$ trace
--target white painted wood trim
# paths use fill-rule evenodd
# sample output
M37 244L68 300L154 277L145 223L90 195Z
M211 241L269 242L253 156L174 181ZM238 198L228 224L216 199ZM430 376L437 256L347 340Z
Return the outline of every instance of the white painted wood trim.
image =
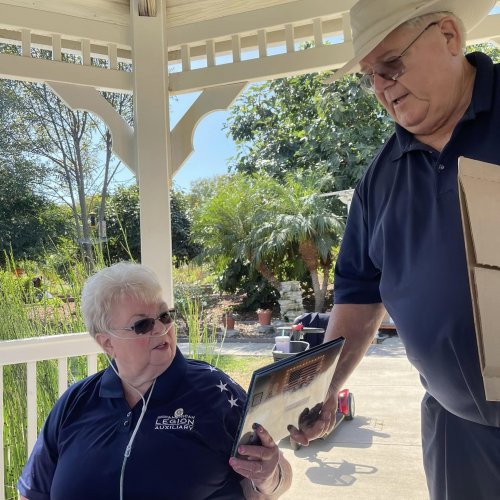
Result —
M320 18L314 18L313 22L314 42L316 47L323 45L323 37L322 26L322 22Z
M27 29L22 29L21 32L22 50L21 52L23 57L31 58L31 31Z
M241 61L241 43L240 36L238 35L233 35L232 38L232 61L233 63Z
M190 50L189 46L186 44L181 47L181 56L182 70L183 72L190 71L191 69L190 54Z
M97 355L93 354L87 356L87 365L88 375L91 375L97 373Z
M179 93L197 91L214 86L230 84L243 81L251 82L277 78L310 72L315 72L339 67L352 57L352 44L337 44L335 45L325 45L305 50L271 56L264 59L253 59L229 65L222 65L211 68L204 68L193 70L188 73L177 73L170 75L170 90L174 93Z
M163 288L164 296L169 306L173 306L172 259L170 208L170 190L172 175L170 144L168 74L166 70L168 64L166 20L166 0L158 0L157 17L138 16L138 0L130 0L132 23L134 83L134 123L136 147L136 163L138 171L140 210L141 261L155 271Z
M62 59L61 34L53 34L52 37L52 60L60 62Z
M245 87L246 82L220 87L216 87L204 90L179 121L172 131L171 136L173 176L181 169L182 165L189 157L194 150L193 141L195 130L198 123L208 114L217 110L226 110L234 101Z
M6 78L24 81L33 81L42 83L50 81L95 87L100 90L117 91L131 93L133 88L133 75L127 72L95 67L34 58L28 58L7 54L0 54L0 78Z
M128 27L106 22L81 18L62 14L24 7L12 5L0 4L0 27L11 28L24 27L33 31L42 32L49 36L54 33L62 34L65 38L69 38L75 41L79 41L84 38L88 38L94 42L98 42L106 44L110 42L114 43L121 47L130 47L130 36Z
M118 70L118 60L117 49L117 45L113 43L109 43L108 46L108 55L109 65L110 69L114 70Z
M57 359L58 363L58 393L59 397L65 392L68 386L68 371L67 367L68 359L69 358L66 357Z
M90 40L88 39L82 39L81 41L82 63L85 66L91 66L91 53Z
M294 29L293 25L292 24L289 24L285 25L285 35L286 51L287 53L291 53L295 51Z
M72 333L70 334L53 335L45 337L41 337L4 341L0 342L0 366L21 363L34 362L43 360L64 358L74 356L102 353L102 349L88 333Z
M263 58L267 57L267 42L266 31L264 30L259 30L257 34L258 38L258 44L259 58Z
M61 396L68 386L68 376L67 363L69 357L87 356L88 374L96 373L97 364L97 355L103 352L100 347L87 333L67 334L6 341L0 342L0 449L3 450L3 430L5 422L3 416L3 397L5 389L3 366L22 363L26 363L27 377L27 392L26 396L27 408L27 450L29 454L33 448L38 434L37 423L37 388L38 384L36 370L38 361L57 359L58 363L58 395ZM4 462L3 453L0 453L0 499L4 498L3 486L4 474Z
M179 47L185 43L192 45L198 42L203 42L208 39L215 39L228 38L235 34L244 34L264 29L268 30L273 27L279 27L288 24L311 22L315 18L340 18L344 12L348 12L355 0L301 0L297 1L233 15L226 16L211 20L172 27L169 31L169 48Z
M136 157L134 146L134 131L125 120L101 94L94 88L48 81L46 82L59 97L63 100L66 105L74 111L79 110L85 110L95 114L101 118L107 125L112 135L112 142L113 152L130 168L132 172L137 173Z
M343 34L344 42L352 42L351 31L350 16L348 12L343 14L342 18L342 22Z
M28 453L30 453L34 446L37 436L37 387L36 366L36 362L27 362L27 439Z
M215 66L215 44L213 39L209 39L211 40L207 40L206 44L207 60L207 66L211 67Z

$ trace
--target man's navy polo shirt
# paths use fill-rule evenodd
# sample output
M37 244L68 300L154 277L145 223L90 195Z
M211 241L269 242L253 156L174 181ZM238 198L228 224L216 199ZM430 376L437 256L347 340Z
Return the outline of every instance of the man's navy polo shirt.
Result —
M409 359L420 373L424 388L448 410L458 416L482 424L500 427L500 403L486 402L479 364L467 270L458 194L457 159L462 156L500 165L500 68L481 52L466 56L477 69L471 104L441 153L415 140L414 136L396 124L395 133L377 154L355 191L335 272L335 304L361 304L382 302L395 322Z
M245 392L224 373L203 362L188 360L178 351L171 366L157 378L148 407L135 439L126 466L124 480L124 498L141 500L154 499L188 500L217 499L231 500L244 498L240 484L242 477L235 473L228 464L231 450L246 397ZM109 368L72 385L57 402L48 417L18 484L19 492L31 500L46 499L95 500L119 499L119 482L124 453L142 409L142 400L131 411L124 397L121 379Z

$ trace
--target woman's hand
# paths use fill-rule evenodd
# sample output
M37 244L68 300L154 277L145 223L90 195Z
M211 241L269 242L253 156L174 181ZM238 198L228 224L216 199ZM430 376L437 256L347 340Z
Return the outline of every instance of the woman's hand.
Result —
M229 462L232 468L240 475L251 480L261 493L272 493L277 487L280 481L280 473L277 466L280 458L280 453L278 447L265 429L260 424L254 424L253 428L258 438L260 439L261 445L240 445L238 448L238 453L242 458L231 457Z

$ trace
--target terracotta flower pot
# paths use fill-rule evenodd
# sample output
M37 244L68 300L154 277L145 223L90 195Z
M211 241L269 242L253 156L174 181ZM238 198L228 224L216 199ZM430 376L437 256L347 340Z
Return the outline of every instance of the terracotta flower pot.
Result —
M222 320L223 326L228 330L234 330L235 324L235 319L233 315L229 314L225 314L224 316L223 314Z
M266 310L259 310L257 311L258 319L259 322L262 326L271 324L272 310L268 309L264 309Z

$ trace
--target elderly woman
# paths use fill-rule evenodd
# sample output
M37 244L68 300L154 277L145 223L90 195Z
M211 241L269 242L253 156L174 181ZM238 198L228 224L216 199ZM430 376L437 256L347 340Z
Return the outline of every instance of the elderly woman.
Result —
M176 333L172 313L163 299L160 285L154 273L145 266L129 263L119 263L98 272L87 280L82 293L82 311L89 333L100 345L110 361L108 368L71 386L56 403L45 423L18 483L21 498L58 500L145 499L199 500L206 499L275 499L288 488L291 480L291 468L266 430L256 423L255 428L261 444L240 446L238 458L230 456L246 396L244 391L224 373L204 362L185 359L176 345Z

